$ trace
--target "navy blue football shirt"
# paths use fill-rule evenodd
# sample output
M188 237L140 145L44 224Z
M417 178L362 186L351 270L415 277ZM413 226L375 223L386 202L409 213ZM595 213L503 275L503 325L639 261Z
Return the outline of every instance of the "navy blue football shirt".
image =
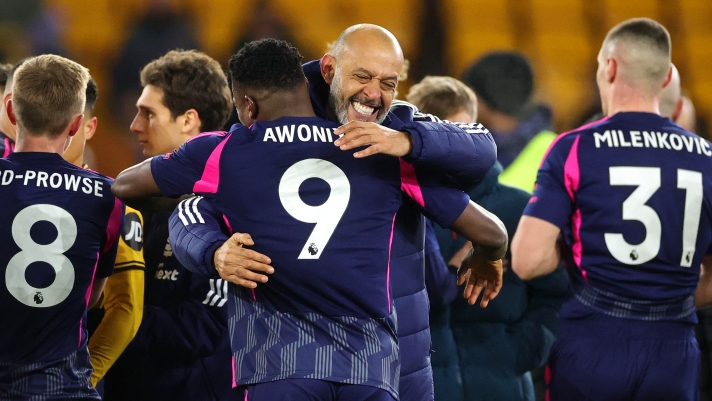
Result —
M566 302L560 315L565 318L575 318L587 315L591 310L615 317L643 320L659 320L695 322L693 294L698 282L701 261L712 243L712 150L709 142L683 129L666 118L650 113L624 112L560 136L552 145L539 170L536 189L524 214L547 220L562 229L571 280L575 296Z
M269 255L275 270L268 283L251 290L232 286L230 327L235 368L235 381L238 385L290 378L310 378L380 387L397 396L398 357L395 315L392 309L390 287L390 257L395 214L401 206L402 189L441 225L449 226L459 217L469 200L461 191L442 188L415 174L413 166L396 158L380 155L358 159L332 145L337 137L332 131L340 125L318 118L285 118L272 121L259 121L249 128L236 125L230 133L207 133L194 138L172 154L152 159L152 175L164 195L176 196L192 192L208 197L224 215L228 226L250 233L255 242L254 250ZM199 211L192 208L178 214L187 223L200 220Z
M0 199L0 278L2 282L0 289L0 325L0 362L18 364L59 359L87 345L85 317L94 279L107 277L112 273L124 211L122 203L111 194L110 179L67 162L58 154L33 152L11 153L6 159L0 160L0 185L3 195Z

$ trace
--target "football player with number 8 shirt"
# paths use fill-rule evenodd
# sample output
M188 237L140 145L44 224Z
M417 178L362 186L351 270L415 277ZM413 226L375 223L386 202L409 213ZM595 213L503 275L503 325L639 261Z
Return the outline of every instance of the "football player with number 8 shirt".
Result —
M0 317L0 398L50 400L82 399L100 400L90 381L92 371L87 349L86 310L99 298L106 280L113 270L124 211L123 205L110 191L111 179L64 161L61 155L81 125L89 73L81 65L58 56L44 55L29 59L15 71L13 95L5 105L10 121L17 126L17 145L14 152L0 162L3 192L0 222L5 239L0 256L0 302L2 306Z
M693 329L696 322L694 295L700 275L700 267L712 244L712 153L709 142L675 124L668 118L659 115L659 99L672 77L670 36L662 25L650 19L632 19L617 25L607 34L598 56L597 80L605 118L558 137L552 145L539 170L536 189L520 221L512 246L512 269L525 280L553 271L561 258L568 264L571 291L560 312L560 334L552 349L549 364L549 391L551 400L698 400L699 352ZM560 233L563 241L561 250L555 246Z

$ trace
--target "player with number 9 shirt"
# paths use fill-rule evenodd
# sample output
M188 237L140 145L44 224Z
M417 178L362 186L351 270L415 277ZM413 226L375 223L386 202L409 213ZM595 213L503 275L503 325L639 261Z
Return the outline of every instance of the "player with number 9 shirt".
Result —
M64 161L61 154L81 125L89 72L78 64L58 56L44 55L27 60L15 73L13 95L6 105L10 121L17 126L18 139L15 153L0 161L2 192L0 222L3 249L0 253L0 302L3 306L0 317L0 398L49 400L82 399L101 399L90 383L91 369L87 348L86 309L98 300L107 277L113 272L124 207L110 192L111 179Z
M658 114L661 91L671 80L670 36L663 26L649 19L633 19L617 25L608 34L599 53L597 79L606 118L558 137L552 145L539 170L536 189L525 211L512 244L512 267L522 278L529 279L554 269L561 257L567 262L572 292L560 310L561 332L551 352L549 392L552 400L586 399L597 400L696 400L699 353L693 329L696 322L694 293L700 276L700 266L712 243L712 151L708 142ZM564 242L562 254L557 253L556 241L561 231Z
M332 399L324 394L339 393L336 399L396 399L399 367L395 316L391 303L389 266L394 217L401 203L402 167L398 158L378 154L360 160L334 146L336 124L316 117L308 100L308 88L297 50L282 41L266 40L249 43L232 58L230 66L238 116L245 126L236 126L228 133L208 133L190 140L174 154L153 158L150 168L154 178L163 195L176 196L192 191L205 197L224 215L228 226L250 233L255 242L254 251L270 255L275 271L267 284L253 289L231 286L231 326L236 385L248 385L248 400L270 400L301 382L316 399ZM412 195L422 204L429 205L434 196L453 197L452 208L426 211L446 227L456 220L469 202L466 194L455 190L441 190L407 176ZM186 222L202 221L198 205L209 201L205 199L184 203L178 214Z

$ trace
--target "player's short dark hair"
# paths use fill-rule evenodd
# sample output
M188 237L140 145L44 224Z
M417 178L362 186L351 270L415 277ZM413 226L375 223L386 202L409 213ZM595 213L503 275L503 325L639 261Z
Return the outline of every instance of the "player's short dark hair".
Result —
M229 68L232 84L251 89L288 90L295 87L306 79L301 66L302 57L297 48L285 41L270 38L246 43L229 61Z
M13 66L12 64L0 64L0 96L4 91L4 89L6 85L8 77L11 74Z
M529 62L523 54L516 52L493 52L484 56L474 63L463 75L463 81L475 91L476 95L493 109L512 116L519 116L528 104L534 89L534 77L532 68Z
M93 116L96 103L98 99L98 88L96 83L91 76L87 84L86 91L86 102L85 109L87 109L92 116Z
M204 53L193 50L172 50L163 56L151 62L144 67L140 74L142 86L151 85L163 91L163 104L170 110L173 119L191 109L195 109L199 116L201 123L200 131L214 131L222 129L232 111L232 99L225 74L218 62Z
M633 18L625 21L617 25L608 32L605 42L624 37L631 38L637 40L643 41L653 46L657 50L664 54L670 55L671 49L671 39L669 33L665 27L656 21L648 18Z

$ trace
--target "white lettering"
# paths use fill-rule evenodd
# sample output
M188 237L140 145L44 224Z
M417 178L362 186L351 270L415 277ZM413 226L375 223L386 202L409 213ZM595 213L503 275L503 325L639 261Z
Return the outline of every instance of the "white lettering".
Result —
M279 141L283 143L286 138L288 142L293 142L295 125L291 125L291 131L290 131L288 126L283 126L281 131L279 127L275 127Z
M277 140L272 129L273 128L267 128L263 141L268 141L266 140L270 139L274 142L277 142Z
M644 141L645 143L645 147L650 147L657 148L658 146L656 137L654 132L643 131Z
M620 139L621 148L622 147L631 147L631 143L626 141L624 137L623 131L619 130L618 131L618 135Z
M698 154L702 154L701 142L701 138L697 137L694 137L697 151Z
M25 173L24 183L22 184L27 185L29 180L36 178L36 172L35 172L31 170L27 170L26 175Z
M64 174L65 184L65 189L68 190L71 188L73 191L77 191L80 182L80 178L79 176Z
M84 192L86 194L91 194L92 192L92 180L89 178L85 178L82 178L83 187L82 188L82 192Z
M709 142L703 139L701 140L702 146L702 152L707 156L712 156L712 150L710 150L710 146Z
M667 141L668 134L664 133L656 132L659 146L659 148L663 148L664 147L668 149L672 149Z
M616 134L615 130L611 132L611 137L613 144L614 147L619 147L618 137Z
M297 134L300 140L304 142L309 141L311 138L311 131L309 127L309 126L301 124L297 129ZM302 135L303 131L305 131L307 135Z
M11 170L7 170L3 172L2 177L2 185L7 185L13 180L14 176L14 172Z
M685 135L681 135L681 139L682 139L688 152L693 152L694 146L694 142L695 142L693 137L689 137Z
M58 173L54 173L50 176L49 180L50 186L53 188L59 188L61 184L62 180L62 176ZM57 179L55 185L55 178Z
M631 141L633 147L643 147L643 143L641 141L641 135L640 131L630 131Z
M336 130L335 129L329 128L322 128L327 134L329 141L330 142L334 142L334 140L332 136L332 132Z
M681 139L679 135L674 133L673 133L669 135L669 137L670 143L673 149L678 151L682 149L683 148L683 144Z
M41 171L39 171L37 177L37 184L35 184L39 187L41 183L43 185L41 186L47 187L47 183L48 173Z
M325 132L323 128L319 129L321 128L314 126L312 128L314 141L317 141L326 142L326 136Z
M605 142L608 146L609 147L611 147L611 138L610 131L607 130L603 135L602 135L597 132L594 133L594 137L595 143L596 148L600 148L600 146L601 142Z
M103 189L103 184L102 182L98 180L94 180L94 195L98 197L103 197L102 191Z

